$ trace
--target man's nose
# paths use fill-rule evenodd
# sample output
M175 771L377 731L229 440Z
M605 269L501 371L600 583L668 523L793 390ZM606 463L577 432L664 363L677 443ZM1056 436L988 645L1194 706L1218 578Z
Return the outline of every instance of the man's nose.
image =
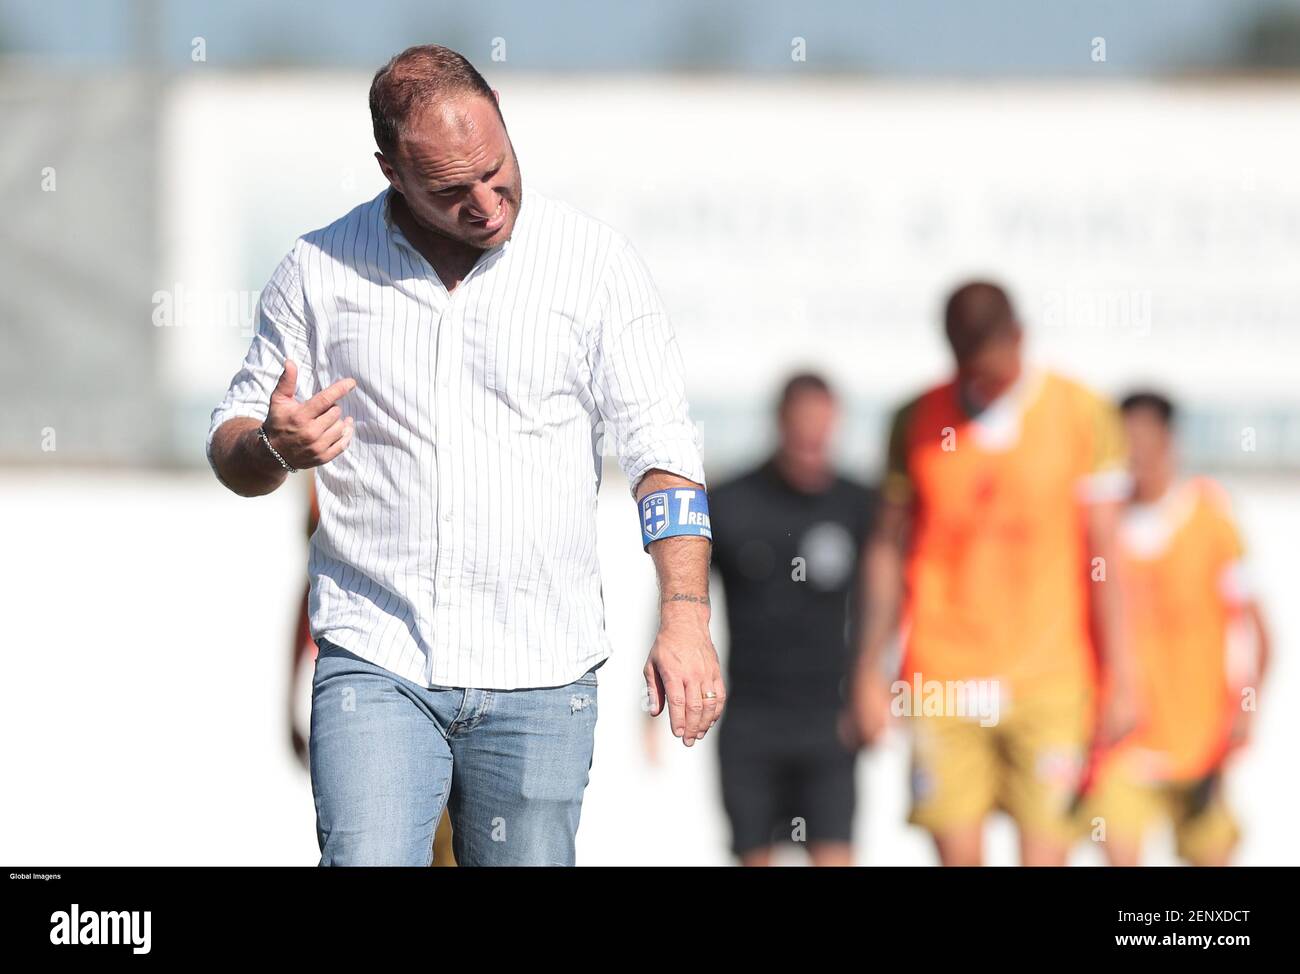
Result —
M473 188L470 198L471 208L477 217L484 218L492 216L496 209L495 194L491 187L485 184L478 184Z

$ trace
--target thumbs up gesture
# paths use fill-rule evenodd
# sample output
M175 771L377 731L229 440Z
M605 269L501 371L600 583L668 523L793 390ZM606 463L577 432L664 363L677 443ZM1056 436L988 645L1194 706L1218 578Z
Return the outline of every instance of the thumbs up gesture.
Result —
M341 379L304 402L296 400L297 365L291 360L286 360L284 370L270 398L269 409L264 426L268 439L275 450L294 468L304 469L325 464L342 453L352 441L355 420L350 416L344 418L338 402L357 385L353 378Z

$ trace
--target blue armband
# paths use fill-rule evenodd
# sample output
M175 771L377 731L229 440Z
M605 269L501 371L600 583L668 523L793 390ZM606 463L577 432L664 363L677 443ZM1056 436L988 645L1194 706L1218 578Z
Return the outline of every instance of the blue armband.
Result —
M674 536L701 536L711 540L712 536L707 496L704 490L696 488L670 488L645 495L639 503L643 541L643 549L647 551L651 542Z

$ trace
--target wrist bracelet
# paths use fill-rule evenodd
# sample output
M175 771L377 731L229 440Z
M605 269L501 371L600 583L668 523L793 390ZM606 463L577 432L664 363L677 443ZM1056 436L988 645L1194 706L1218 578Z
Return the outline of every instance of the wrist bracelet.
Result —
M272 455L285 470L290 473L297 473L297 469L290 465L283 457L271 444L265 430L264 425L258 428L258 435L260 439Z

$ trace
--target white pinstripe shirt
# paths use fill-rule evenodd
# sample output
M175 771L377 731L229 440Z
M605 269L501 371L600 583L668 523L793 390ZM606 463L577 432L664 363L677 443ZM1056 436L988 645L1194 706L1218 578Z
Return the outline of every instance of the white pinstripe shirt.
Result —
M355 421L354 440L341 456L316 469L320 522L310 541L311 632L419 684L506 689L564 685L610 654L596 551L596 503L603 453L615 451L634 492L643 473L658 467L704 484L699 432L688 416L681 356L668 316L642 260L623 235L584 213L525 188L512 237L487 252L451 294L388 216L388 190L328 226L303 236L277 267L260 300L254 339L211 423L206 447L223 421L240 416L264 419L286 356L298 363L300 400L345 377L358 381L340 405ZM639 525L629 519L628 536L639 545Z

